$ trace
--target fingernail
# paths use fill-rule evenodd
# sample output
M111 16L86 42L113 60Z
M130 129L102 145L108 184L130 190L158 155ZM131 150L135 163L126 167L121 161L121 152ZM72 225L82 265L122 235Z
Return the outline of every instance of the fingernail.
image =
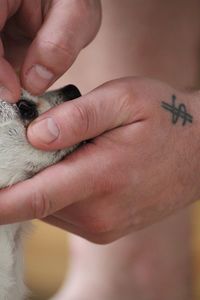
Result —
M54 141L58 138L60 132L58 127L54 120L51 118L47 118L40 121L38 121L29 126L28 133L29 137L32 138L36 139L45 144L48 144Z
M12 101L13 102L14 98L13 100L13 96L12 94L8 89L3 86L0 85L0 99L8 101Z
M37 64L33 66L32 67L28 72L26 78L26 82L30 91L37 93L47 88L49 84L52 80L54 78L54 74L46 68L43 66Z

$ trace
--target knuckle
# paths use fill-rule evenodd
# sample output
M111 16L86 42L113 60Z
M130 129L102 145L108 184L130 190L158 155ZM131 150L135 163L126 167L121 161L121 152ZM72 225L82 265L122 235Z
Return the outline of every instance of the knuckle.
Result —
M53 63L55 68L60 68L65 69L69 62L73 62L77 54L73 42L70 42L71 38L69 38L67 43L66 45L59 41L54 42L54 41L47 40L41 39L43 40L38 41L38 47L41 51L40 50L40 55L42 55L42 57L48 64L52 62ZM56 59L56 63L55 65L55 61Z
M74 134L80 136L80 132L84 139L85 138L86 138L89 132L91 124L90 126L90 124L94 122L91 119L91 114L89 109L85 106L75 101L71 103L72 105L72 116L73 120L77 120L75 121L73 127L74 125L73 131L74 129Z
M99 6L100 2L99 4L99 0L77 0L77 4L80 5L81 3L81 7L83 11L84 9L85 13L88 13L88 10L90 13L90 10L96 10Z
M50 199L48 197L47 198L45 194L38 191L35 191L33 194L31 201L31 208L33 212L33 218L38 219L42 219L47 216L51 213L51 207L52 207Z
M112 221L105 217L101 217L97 216L96 217L92 216L88 216L81 220L81 225L84 229L85 233L89 236L95 236L97 237L102 235L106 235L106 233L111 231L112 229Z
M99 0L87 0L82 2L84 2L84 4L83 5L87 22L88 26L90 26L90 30L93 31L93 35L95 34L99 27L101 22L102 13L101 12L101 4ZM91 26L91 21L93 24L92 28Z
M83 237L87 239L89 241L93 243L101 245L105 245L113 242L117 240L120 237L116 237L113 233L102 233L104 234L100 233L102 234L87 234L85 235L84 233Z
M123 94L121 95L119 103L120 103L120 107L121 115L125 116L123 120L125 124L128 124L140 121L146 118L146 114L148 111L147 106L149 101L146 101L144 79L140 78L134 78L134 80L130 79L128 79L126 83L124 85Z
M93 20L98 23L100 21L101 17L101 5L100 0L77 0L73 2L75 3L74 4L77 8L76 12L78 13L76 14L81 14L82 18L83 16L85 20Z

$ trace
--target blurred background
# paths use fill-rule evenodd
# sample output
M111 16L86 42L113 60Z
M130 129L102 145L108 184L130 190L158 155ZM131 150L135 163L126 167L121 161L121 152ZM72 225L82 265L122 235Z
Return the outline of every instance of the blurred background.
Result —
M57 291L61 284L64 278L65 274L67 270L68 254L67 247L67 233L55 227L46 224L46 223L38 221L33 222L34 226L33 232L26 241L25 248L25 274L26 282L33 294L33 300L43 300L48 299Z
M193 214L193 257L194 275L194 288L196 299L195 297L196 300L200 299L200 233L200 203L194 205Z
M35 221L33 233L28 238L25 245L25 273L26 281L33 294L32 300L46 300L53 296L60 287L66 275L69 260L68 251L67 233L62 230L39 221ZM193 286L196 300L200 299L200 222L200 203L194 205L193 210L193 216L192 220L193 226L192 252L193 262L194 282Z

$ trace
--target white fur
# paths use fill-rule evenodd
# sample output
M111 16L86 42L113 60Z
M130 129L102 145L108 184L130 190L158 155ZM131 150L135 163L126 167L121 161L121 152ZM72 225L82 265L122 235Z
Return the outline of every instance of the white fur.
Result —
M19 111L16 105L12 105L4 101L0 100L0 188L8 186L32 176L46 167L58 161L65 155L75 149L75 146L65 150L52 152L46 152L35 149L28 142L26 136L26 128L28 123L23 121L20 117ZM26 299L28 293L23 281L23 266L22 247L21 242L23 234L29 225L28 223L17 223L19 224L4 225L0 226L0 300L21 300ZM54 91L45 94L40 97L34 97L25 92L23 92L22 98L30 99L37 104L39 114L64 101L58 91Z
M28 293L23 280L23 266L22 247L21 240L23 232L23 227L27 226L24 224L12 224L10 225L5 225L0 227L0 243L1 247L0 264L0 299L3 300L15 300L13 299L20 300L25 299Z

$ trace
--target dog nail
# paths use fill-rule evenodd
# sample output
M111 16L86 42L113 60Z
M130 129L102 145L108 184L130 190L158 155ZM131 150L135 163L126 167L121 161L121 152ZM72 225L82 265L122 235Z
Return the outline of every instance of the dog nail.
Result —
M6 88L4 86L0 86L0 99L4 100L11 101L13 100L13 96L11 92Z
M32 91L36 93L40 92L42 90L46 89L54 77L54 74L46 68L40 65L36 64L28 71L27 75L26 82L30 91Z
M29 128L29 137L34 137L34 141L36 139L42 142L43 143L48 144L52 142L58 138L60 132L58 127L54 120L51 118L47 118L40 121L34 122Z

